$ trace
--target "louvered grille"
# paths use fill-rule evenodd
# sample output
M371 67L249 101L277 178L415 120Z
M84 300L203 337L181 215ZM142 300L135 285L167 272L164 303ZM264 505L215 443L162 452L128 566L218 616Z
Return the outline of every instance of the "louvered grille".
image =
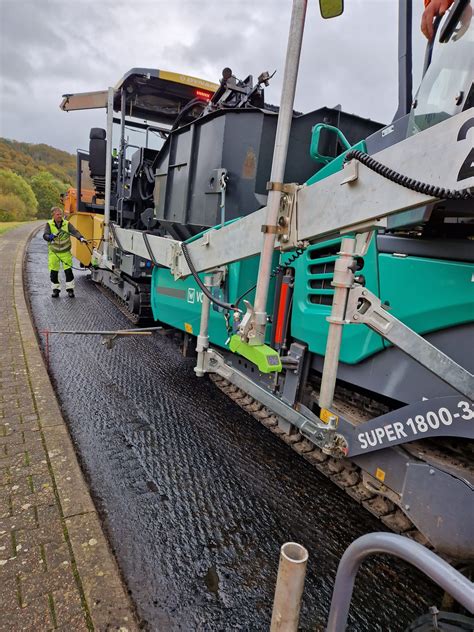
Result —
M341 239L336 239L320 244L316 244L308 248L306 255L306 259L308 279L308 302L312 304L331 305L334 289L331 285L334 272L334 265L340 249Z

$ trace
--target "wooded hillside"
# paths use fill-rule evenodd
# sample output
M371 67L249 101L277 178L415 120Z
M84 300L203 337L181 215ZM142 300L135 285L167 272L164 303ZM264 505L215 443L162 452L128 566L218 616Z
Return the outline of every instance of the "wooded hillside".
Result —
M33 144L0 138L0 169L9 169L28 180L42 171L48 171L54 178L75 187L76 157L73 155L45 144Z
M22 221L36 217L45 218L50 216L52 206L60 205L60 195L75 184L76 157L66 152L44 144L33 144L0 138L0 221Z

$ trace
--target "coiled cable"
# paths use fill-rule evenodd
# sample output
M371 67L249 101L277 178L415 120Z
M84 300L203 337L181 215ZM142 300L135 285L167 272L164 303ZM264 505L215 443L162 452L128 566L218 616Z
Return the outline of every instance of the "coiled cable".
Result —
M474 190L469 188L459 190L449 189L442 187L425 183L401 174L393 169L379 162L366 153L359 150L350 150L345 157L346 163L354 158L379 175L399 185L411 190L431 197L435 197L440 199L461 200L465 200L474 198Z

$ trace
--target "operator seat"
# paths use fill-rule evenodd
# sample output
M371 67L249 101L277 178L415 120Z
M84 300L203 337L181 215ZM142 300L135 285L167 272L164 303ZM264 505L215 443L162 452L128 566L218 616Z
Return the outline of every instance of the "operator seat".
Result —
M105 193L106 154L106 131L101 128L93 128L90 130L89 153L89 165L90 175L94 183L94 186L98 197L103 197Z

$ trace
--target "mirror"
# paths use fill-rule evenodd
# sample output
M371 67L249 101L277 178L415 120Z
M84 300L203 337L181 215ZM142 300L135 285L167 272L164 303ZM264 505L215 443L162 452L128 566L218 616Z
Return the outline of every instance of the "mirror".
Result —
M325 19L331 18L339 16L343 13L344 9L344 0L319 0L321 16Z

